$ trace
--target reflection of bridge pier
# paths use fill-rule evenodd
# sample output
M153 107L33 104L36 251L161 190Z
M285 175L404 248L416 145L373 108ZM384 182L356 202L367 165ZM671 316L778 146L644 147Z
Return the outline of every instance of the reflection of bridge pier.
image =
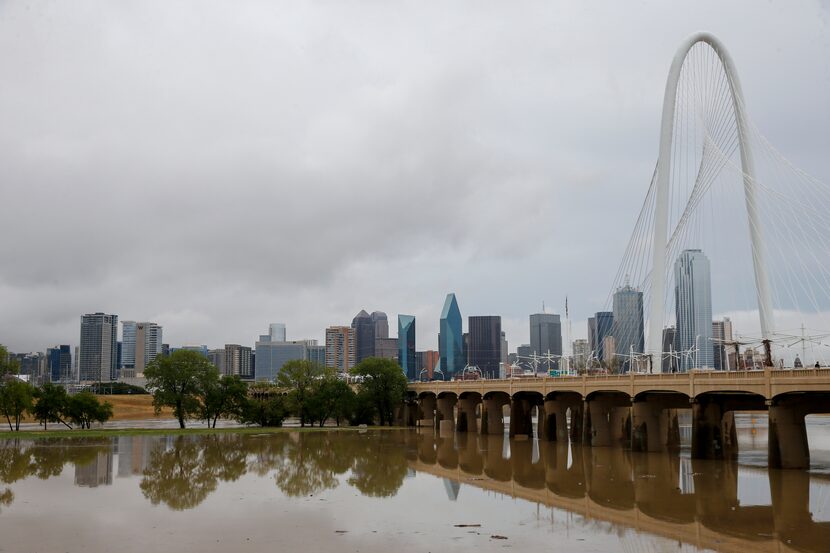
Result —
M434 427L438 419L441 433L477 431L484 435L502 436L505 432L505 410L510 412L509 436L532 438L535 407L537 437L546 441L569 441L594 446L624 445L638 451L676 450L680 444L678 410L692 408L692 457L700 459L728 459L737 457L738 447L734 411L769 411L769 464L774 468L809 468L809 449L804 420L806 414L830 412L830 369L774 370L769 368L755 371L691 371L687 373L617 375L412 383L410 389L417 397L421 412L420 425Z
M809 507L811 474L803 471L768 471L771 492L771 505L743 504L738 494L738 465L735 461L709 460L683 460L675 453L632 452L612 447L593 448L562 442L539 441L539 460L533 463L533 443L528 440L511 440L509 460L506 454L507 436L474 435L458 435L458 464L455 468L443 455L430 461L421 456L411 463L412 468L455 481L576 513L582 516L691 544L699 548L738 553L753 551L773 553L796 551L815 553L826 551L830 538L830 523L813 522ZM448 440L434 439L440 450ZM766 474L764 469L741 469ZM481 448L474 446L479 439Z
M623 510L632 509L635 503L635 499L631 453L619 447L591 447L585 449L585 469L588 495L592 500L601 505Z

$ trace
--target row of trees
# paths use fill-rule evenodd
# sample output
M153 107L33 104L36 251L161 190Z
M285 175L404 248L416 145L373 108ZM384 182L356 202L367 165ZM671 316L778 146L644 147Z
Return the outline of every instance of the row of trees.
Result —
M148 388L153 392L153 402L157 413L166 407L171 409L181 428L185 428L187 419L201 419L214 428L219 418L230 418L246 424L258 424L262 426L280 426L287 415L293 415L299 418L301 426L317 424L322 427L327 420L334 420L339 425L346 421L352 424L392 424L394 407L403 401L407 383L399 366L394 361L374 358L365 360L351 371L359 382L356 390L332 371L309 361L293 360L286 363L281 369L276 385L255 385L251 388L237 376L220 376L217 368L198 352L179 350L169 356L156 358L144 371Z
M10 431L19 431L21 422L27 413L46 428L48 423L61 423L71 429L73 424L80 428L90 428L93 422L105 422L113 416L112 406L108 403L101 403L95 395L89 392L83 392L70 396L63 387L48 382L40 387L35 387L16 377L19 368L16 362L11 359L6 348L0 344L0 413L6 420Z

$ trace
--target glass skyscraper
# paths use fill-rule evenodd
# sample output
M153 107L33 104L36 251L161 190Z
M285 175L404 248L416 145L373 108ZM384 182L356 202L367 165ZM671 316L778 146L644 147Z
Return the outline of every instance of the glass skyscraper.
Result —
M462 371L466 363L463 353L462 318L454 293L449 293L446 298L441 314L439 329L439 347L440 367L445 379L449 380Z
M57 383L66 383L70 381L72 369L70 345L60 345L47 349L47 354L48 376L50 382Z
M375 356L375 322L369 314L365 310L361 310L353 319L351 326L354 330L355 338L355 362L359 363L367 358Z
M560 317L558 314L542 313L531 314L529 318L530 324L530 340L531 350L537 355L544 355L548 353L559 356L562 356L562 338ZM549 368L547 363L540 364L539 367L545 370L552 369L558 369L559 364L557 360L551 363Z
M617 366L621 372L627 372L632 369L630 356L632 351L636 354L644 353L643 293L638 289L626 284L615 292L613 296L613 327L612 334L615 340Z
M613 327L613 312L598 312L588 320L589 347L595 358L602 362L607 358L604 351L605 345L605 338L612 335Z
M675 286L676 334L677 348L681 354L680 367L683 372L693 368L714 367L712 324L712 310L710 262L700 249L691 249L682 251L675 263Z
M469 338L468 355L468 363L478 367L485 378L498 378L501 358L501 316L469 316L468 321Z
M137 322L133 321L122 321L122 349L121 362L118 367L131 369L135 367Z
M398 314L398 359L405 375L409 381L415 381L418 377L418 368L416 362L416 332L415 317L410 315L402 315Z

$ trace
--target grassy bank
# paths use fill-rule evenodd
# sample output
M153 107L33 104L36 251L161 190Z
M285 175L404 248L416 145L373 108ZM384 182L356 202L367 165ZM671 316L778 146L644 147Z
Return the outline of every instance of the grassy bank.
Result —
M113 416L111 421L148 420L156 419L159 420L168 420L174 417L170 408L165 408L156 416L152 403L153 397L148 394L142 394L140 395L97 395L96 397L103 402L109 402L113 407ZM28 423L32 423L36 422L29 413L24 417L23 422ZM5 422L5 419L0 418L0 422Z
M188 435L211 434L266 434L290 432L352 432L366 429L365 428L345 426L341 427L248 427L226 428L191 428L181 429L177 428L141 429L107 429L39 431L26 431L14 432L4 431L0 432L0 440L12 438L28 439L63 438L93 438L146 435ZM368 428L374 430L399 430L405 427L381 427L373 426Z

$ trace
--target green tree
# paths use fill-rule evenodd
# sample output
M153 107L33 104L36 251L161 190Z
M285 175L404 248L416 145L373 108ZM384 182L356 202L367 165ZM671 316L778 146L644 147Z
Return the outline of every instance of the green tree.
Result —
M203 385L202 417L207 421L209 427L215 428L219 417L236 417L241 413L247 397L247 384L241 380L238 375L226 375L217 380L210 377Z
M277 380L278 386L288 389L288 406L291 411L300 418L301 427L305 425L309 421L309 404L319 380L324 374L324 369L318 364L304 360L291 360L284 364L280 370Z
M10 375L17 375L19 371L19 364L16 360L12 358L7 348L0 343L0 382Z
M34 396L36 402L31 412L35 419L43 424L45 431L48 422L58 422L63 424L68 428L73 428L64 420L69 404L69 397L65 389L61 386L51 383L45 383L43 386L34 390Z
M102 424L113 417L113 410L112 405L108 402L101 403L95 395L87 391L83 391L69 398L66 414L71 421L82 428L90 429L92 423L97 422Z
M318 422L321 428L327 420L334 418L339 427L341 420L348 420L353 409L355 398L355 393L345 381L338 379L334 374L328 374L318 382L309 401L309 417L312 422Z
M368 392L361 390L356 395L353 402L353 406L350 414L348 418L351 425L355 426L363 424L370 425L374 424L376 416L376 410L373 401Z
M377 358L367 358L352 369L351 374L362 377L359 386L360 392L366 394L376 409L380 425L392 424L394 408L405 400L407 381L400 366L394 360Z
M32 386L15 378L11 378L4 382L0 382L0 411L6 418L10 430L18 431L23 415L26 411L32 411L33 405L33 391Z
M287 413L284 398L280 395L274 395L269 397L258 397L246 398L236 419L243 424L256 424L263 427L281 427Z
M202 413L201 399L205 383L214 377L218 379L218 370L199 352L184 350L177 350L168 357L158 357L145 368L144 374L147 380L147 388L153 393L153 404L157 414L165 407L171 407L181 427L185 429L185 420Z

